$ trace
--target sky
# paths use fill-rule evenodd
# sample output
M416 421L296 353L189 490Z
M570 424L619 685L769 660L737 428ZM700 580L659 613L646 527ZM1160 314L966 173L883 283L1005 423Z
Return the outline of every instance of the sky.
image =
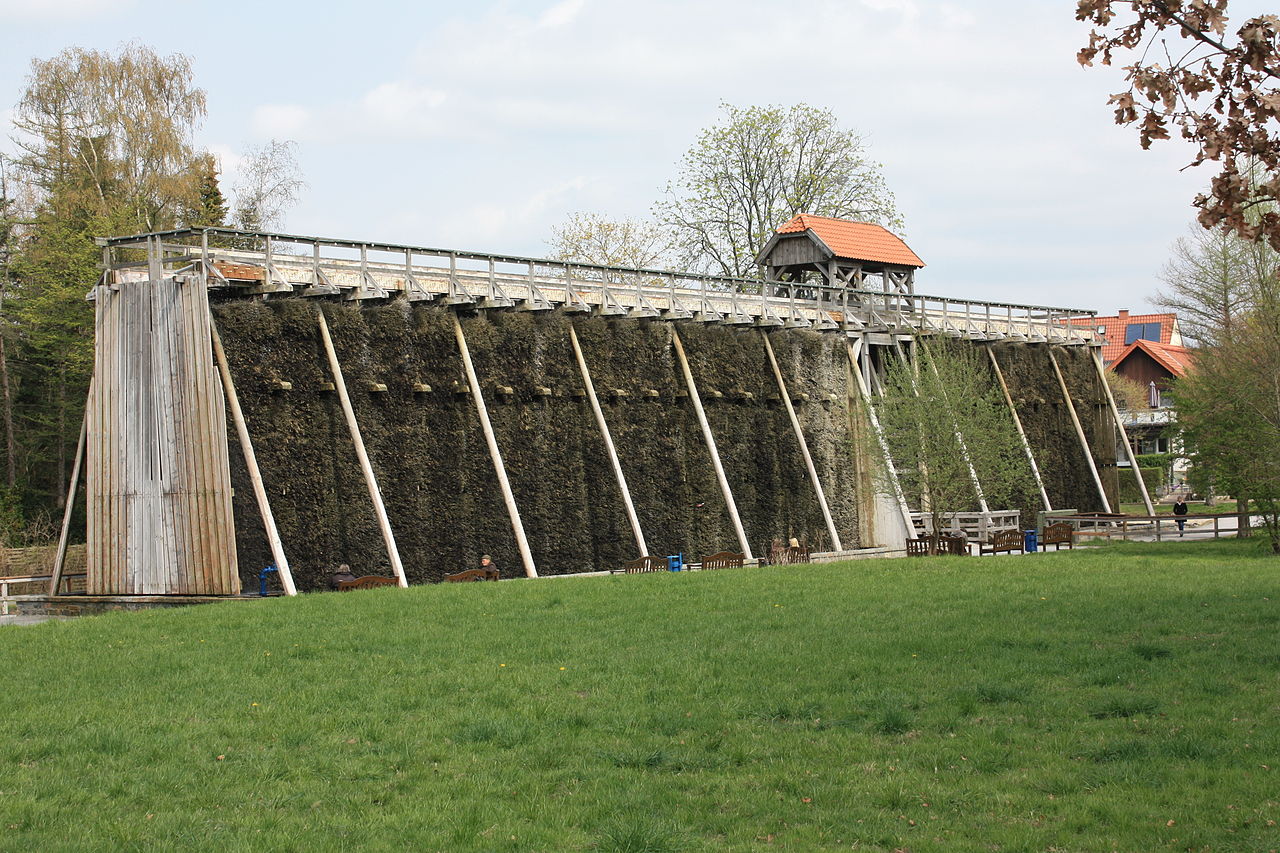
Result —
M647 216L700 130L718 120L720 105L808 104L832 110L842 125L864 135L871 159L879 162L905 221L905 239L928 266L917 275L918 293L1095 310L1147 310L1172 243L1195 221L1191 200L1212 177L1207 168L1184 169L1194 152L1179 140L1141 151L1134 129L1115 126L1106 98L1124 87L1116 69L1079 67L1074 54L1088 39L1071 0L822 0L790 4L752 0L531 0L328 3L152 0L0 0L0 151L13 152L11 116L34 58L50 58L70 45L112 51L129 40L190 57L209 108L197 142L220 156L224 187L233 186L241 153L272 139L294 141L308 187L284 224L291 233L519 255L546 256L553 227L577 211L619 218ZM1257 3L1235 2L1237 17L1258 12Z

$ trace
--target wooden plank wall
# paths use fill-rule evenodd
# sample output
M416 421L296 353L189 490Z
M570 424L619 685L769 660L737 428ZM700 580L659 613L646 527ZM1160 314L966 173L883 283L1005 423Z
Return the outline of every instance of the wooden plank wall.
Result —
M185 277L123 282L96 287L96 354L94 390L90 400L87 452L88 532L87 590L92 595L223 595L240 593L233 522L223 394L212 363L207 290L197 278Z

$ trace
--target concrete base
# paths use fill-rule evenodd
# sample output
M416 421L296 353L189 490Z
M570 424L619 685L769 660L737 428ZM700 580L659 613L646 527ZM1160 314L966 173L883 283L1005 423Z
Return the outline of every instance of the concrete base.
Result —
M262 596L252 595L230 596L105 596L67 595L57 596L26 595L12 597L9 601L9 613L18 616L70 617L93 615L114 611L133 611L194 605L228 601L246 601L263 600Z

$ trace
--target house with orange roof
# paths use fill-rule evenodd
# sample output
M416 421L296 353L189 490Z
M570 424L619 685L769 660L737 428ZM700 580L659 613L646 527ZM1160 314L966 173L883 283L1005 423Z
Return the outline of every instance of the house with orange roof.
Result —
M1105 365L1110 366L1130 347L1137 341L1145 341L1178 347L1184 346L1176 314L1170 313L1130 314L1128 310L1122 310L1116 315L1075 318L1071 321L1074 325L1089 327L1103 340L1101 355Z

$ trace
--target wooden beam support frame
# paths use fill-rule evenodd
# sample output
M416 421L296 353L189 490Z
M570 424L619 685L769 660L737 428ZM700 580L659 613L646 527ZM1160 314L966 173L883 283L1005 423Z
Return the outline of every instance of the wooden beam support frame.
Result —
M823 515L835 551L842 551L843 547L833 519L809 449L770 341L768 335L763 329L759 333L762 340L775 378L778 385L780 395L789 417L792 427L797 439Z
M537 571L498 445L465 337L458 314L454 311L452 318L456 338L483 432L511 523L526 576L531 578L538 577Z
M408 584L378 484L367 453L349 396L341 368L323 310L319 310L317 314L320 331L335 386L370 496L393 570L400 587L407 588Z
M1125 450L1139 487L1147 513L1152 516L1157 515L1128 438L1127 432L1124 427L1101 360L1100 347L1090 347L1091 356L1099 379L1103 386L1110 411L1114 420L1115 426L1119 430Z
M218 330L211 316L210 329L213 350L223 388L245 461L247 469L274 562L286 595L296 597L297 591L274 518L243 413L232 379L228 363Z
M1087 440L1063 375L1057 360L1050 345L1047 350L1071 418L1097 490L1102 502L1105 512L1111 513L1112 509L1104 488L1094 459L1088 445Z
M736 505L735 501L721 462L711 429L696 386L682 342L674 324L671 329L674 346L694 409L700 424L719 484L737 536L746 560L754 560Z
M1039 490L1046 511L1052 511L1052 506L1049 498L1040 472L1023 426L1015 407L1005 379L991 344L987 344L985 347L1002 391L1004 398L1009 409Z
M859 338L853 343L846 342L846 352L863 402L867 409L868 418L884 458L888 479L890 480L904 525L904 534L909 540L914 534L914 524L882 427L876 414L867 378L860 363L859 353L864 345L863 339Z
M569 329L570 339L594 416L602 435L611 464L614 471L640 556L648 556L648 550L610 431L598 399L590 373L574 327L570 322Z
M71 478L65 502L64 514L50 579L49 596L56 596L61 583L69 537L69 527L79 483L80 473L83 466L87 439L87 427L90 409L88 402L92 397L94 389L92 379L86 400L86 408L78 441Z

